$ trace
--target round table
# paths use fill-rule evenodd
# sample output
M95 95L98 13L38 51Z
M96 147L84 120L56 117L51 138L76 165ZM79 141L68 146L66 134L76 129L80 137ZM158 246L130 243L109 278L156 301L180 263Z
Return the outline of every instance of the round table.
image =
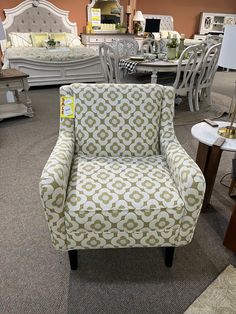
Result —
M158 72L177 72L178 60L170 61L154 60L156 61L144 61L137 64L135 68L137 72L150 72L152 73L151 78L151 83L156 84L157 82L157 76Z
M224 126L229 125L229 122L215 121L218 125L218 127L213 127L208 124L204 122L199 123L193 126L191 130L192 136L198 140L199 142L196 160L196 162L202 171L204 175L206 182L206 190L204 198L202 210L205 210L209 204L217 172L222 152L227 151L236 152L236 139L229 139L221 137L217 132L220 127Z

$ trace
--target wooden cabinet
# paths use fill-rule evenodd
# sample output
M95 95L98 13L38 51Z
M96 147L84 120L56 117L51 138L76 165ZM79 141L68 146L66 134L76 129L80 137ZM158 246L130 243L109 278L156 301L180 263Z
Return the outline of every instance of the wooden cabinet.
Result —
M109 44L110 43L121 39L130 38L134 38L134 35L132 34L104 34L100 33L102 34L81 34L81 39L83 44L87 47L92 48L96 50L98 50L99 46L99 44L104 43L104 42Z
M201 15L200 25L199 30L199 34L203 34L202 35L210 33L215 34L220 34L224 32L224 26L228 24L236 24L236 14L213 13L202 12Z

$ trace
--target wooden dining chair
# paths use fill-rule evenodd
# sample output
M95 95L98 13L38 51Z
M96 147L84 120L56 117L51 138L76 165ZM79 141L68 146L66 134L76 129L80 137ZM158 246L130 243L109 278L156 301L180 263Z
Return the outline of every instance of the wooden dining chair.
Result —
M160 45L158 41L152 38L148 38L144 40L143 41L141 47L141 54L146 53L158 53L162 52L160 50Z
M113 42L113 46L117 54L119 60L120 59L127 58L138 54L138 50L139 48L138 43L135 39L131 38L127 38L129 39L122 39L118 40L115 42Z
M212 100L211 99L211 91L214 77L218 67L218 60L220 52L221 47L221 43L219 43L209 47L205 53L201 65L198 70L198 75L197 73L194 91L195 95L194 97L195 101L195 110L198 111L199 109L199 100L201 101L204 97L208 97L207 98L208 105L211 105Z
M119 61L120 59L117 50L117 44L110 45L110 44L103 43L99 45L99 54L103 72L105 79L106 83L138 83L138 84L142 83L134 76L136 75L128 75L124 76L121 72L121 70L119 67Z
M118 64L118 60L115 49L110 45L103 43L99 45L99 51L100 61L101 63L104 76L107 83L118 83L120 82L120 78Z
M193 98L194 96L194 87L195 79L202 61L204 50L203 44L196 44L198 45L193 45L186 48L182 53L179 58L178 63L175 79L173 85L176 95L183 96L187 95L189 107L191 112L195 111L194 110Z

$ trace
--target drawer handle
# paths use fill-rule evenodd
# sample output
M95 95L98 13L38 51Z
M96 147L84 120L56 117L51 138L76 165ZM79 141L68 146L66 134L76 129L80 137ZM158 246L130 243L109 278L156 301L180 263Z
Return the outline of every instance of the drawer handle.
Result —
M7 87L9 87L9 84L6 84Z

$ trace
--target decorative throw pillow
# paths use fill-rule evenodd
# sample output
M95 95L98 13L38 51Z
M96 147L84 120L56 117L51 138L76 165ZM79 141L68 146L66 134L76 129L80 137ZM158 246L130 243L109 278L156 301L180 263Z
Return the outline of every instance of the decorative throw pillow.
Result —
M43 47L45 45L45 41L48 40L48 33L46 32L44 33L31 33L31 35L33 47Z
M56 42L60 42L61 46L66 46L67 44L67 37L65 32L60 32L62 33L51 33L49 34L50 38L54 39Z
M165 30L161 31L160 34L161 38L167 38L170 33L170 36L173 37L173 35L177 35L176 36L178 40L181 36L177 31Z
M32 47L32 42L31 38L30 33L22 33L16 32L12 32L8 34L11 42L11 46L14 47Z
M71 33L66 33L67 41L67 46L72 47L70 48L81 46L82 44L79 36L77 36Z

